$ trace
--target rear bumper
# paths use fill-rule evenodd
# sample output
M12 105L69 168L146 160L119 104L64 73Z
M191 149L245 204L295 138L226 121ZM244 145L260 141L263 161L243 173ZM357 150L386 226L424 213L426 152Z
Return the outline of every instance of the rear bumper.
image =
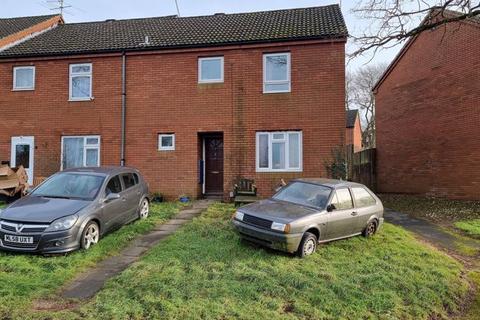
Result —
M65 253L79 249L79 228L75 226L67 231L53 232L47 232L40 234L17 234L0 229L0 249L6 251L15 252L48 254ZM30 245L22 245L9 243L5 241L5 235L32 237L34 238L34 243Z
M379 219L379 224L377 228L378 231L384 223L384 218L382 217L380 218Z
M297 251L299 245L302 238L303 234L284 234L256 227L252 225L247 224L241 221L234 219L233 224L237 231L243 239L265 246L270 248L287 252L292 253Z

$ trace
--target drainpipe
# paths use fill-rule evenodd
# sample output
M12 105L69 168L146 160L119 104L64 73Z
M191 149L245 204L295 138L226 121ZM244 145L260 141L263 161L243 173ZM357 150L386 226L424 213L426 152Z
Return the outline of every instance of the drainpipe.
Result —
M122 53L122 101L121 124L121 159L120 164L121 166L125 166L125 156L126 134L126 55L124 50Z

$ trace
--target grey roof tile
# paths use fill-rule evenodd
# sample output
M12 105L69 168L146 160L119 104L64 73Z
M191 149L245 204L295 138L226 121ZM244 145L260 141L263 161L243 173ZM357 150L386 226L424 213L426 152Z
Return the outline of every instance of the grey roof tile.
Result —
M164 17L121 20L68 24L60 25L53 29L32 39L4 51L0 52L0 57L62 55L68 54L85 53L115 52L125 50L144 50L212 46L310 39L331 39L347 37L348 33L339 5L328 5L330 6L233 14L219 14L207 16L185 17L168 16ZM142 45L148 35L148 44Z
M0 39L16 33L48 20L56 16L57 15L47 15L43 16L32 16L28 17L8 18L0 18Z

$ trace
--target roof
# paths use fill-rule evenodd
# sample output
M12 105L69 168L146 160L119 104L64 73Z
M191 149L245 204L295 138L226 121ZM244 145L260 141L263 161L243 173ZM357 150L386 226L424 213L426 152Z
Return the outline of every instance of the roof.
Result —
M359 184L355 182L353 182L342 180L333 179L321 178L298 178L300 179L296 179L292 180L295 181L306 182L320 185L329 187L334 189L342 187L358 186Z
M0 57L45 56L90 53L119 52L126 50L146 50L211 46L288 41L295 40L330 39L346 39L348 32L339 5L329 5L328 6L233 14L218 14L207 16L181 17L171 16L123 20L110 20L99 22L64 24L0 53Z
M410 37L394 58L387 68L383 74L372 88L372 92L376 93L378 89L383 82L394 68L403 56L408 50L418 36L419 34ZM445 9L443 12L443 16L445 19L454 18L465 14L460 12ZM476 15L465 19L466 20L460 20L460 22L469 23L480 27L480 16ZM431 14L439 8L434 7L426 16L420 25L424 24L428 19Z
M46 15L42 16L19 17L15 18L0 18L0 39L14 34L43 22L47 21L55 17L57 15Z
M346 113L346 128L351 128L355 127L355 123L358 115L358 110L356 109L352 110L347 110Z

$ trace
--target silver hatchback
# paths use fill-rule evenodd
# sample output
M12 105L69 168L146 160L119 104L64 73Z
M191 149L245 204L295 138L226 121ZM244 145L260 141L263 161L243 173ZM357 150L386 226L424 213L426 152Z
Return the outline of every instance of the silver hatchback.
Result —
M318 243L345 238L362 234L367 237L371 236L382 226L384 208L379 198L364 185L346 181L323 179L296 179L283 188L270 199L264 200L239 208L234 217L233 223L242 238L268 247L293 253L297 252L299 256L303 257L314 253Z
M80 248L87 249L98 242L103 235L116 229L134 220L147 218L149 210L148 186L138 170L125 167L100 167L96 168L82 168L65 170L52 176L24 197L0 211L0 249L12 251L42 253L66 253Z

